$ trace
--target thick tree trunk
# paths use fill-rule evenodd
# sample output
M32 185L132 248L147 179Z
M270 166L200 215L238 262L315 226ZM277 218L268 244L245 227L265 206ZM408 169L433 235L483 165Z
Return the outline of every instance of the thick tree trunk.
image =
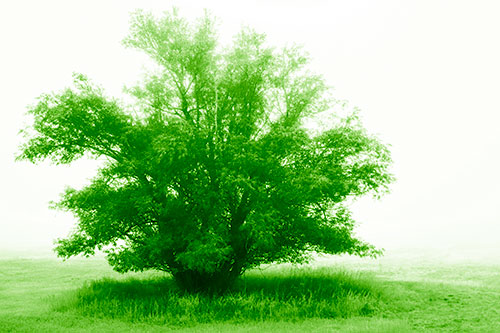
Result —
M246 242L246 238L240 229L244 222L249 212L248 203L249 197L248 192L245 192L236 208L232 212L231 222L229 226L230 242L233 252L232 258L220 266L219 270L212 272L199 271L177 267L173 275L178 286L182 289L189 292L203 292L213 294L223 293L233 286L238 277L242 274L246 267L247 254Z
M242 273L241 265L231 265L231 269L224 269L220 271L212 272L201 272L193 270L185 270L174 273L173 276L178 287L183 290L192 293L222 294L232 287L237 279Z

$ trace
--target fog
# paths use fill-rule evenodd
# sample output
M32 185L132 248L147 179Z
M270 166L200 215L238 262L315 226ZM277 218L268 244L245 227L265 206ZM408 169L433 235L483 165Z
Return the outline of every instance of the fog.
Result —
M354 215L359 222L358 234L364 239L386 249L407 249L421 248L428 250L458 249L464 254L500 247L500 215L498 202L500 197L500 102L498 95L500 84L499 5L492 1L361 1L125 1L26 1L4 2L0 3L0 108L2 115L0 126L1 187L0 192L0 251L49 251L55 238L65 236L75 225L75 219L69 214L48 209L48 201L57 200L66 185L82 186L96 171L97 161L78 161L69 166L55 166L48 163L37 165L13 161L22 138L17 134L30 120L25 115L27 105L34 103L41 93L60 90L70 84L72 72L81 72L103 87L110 96L122 96L122 87L138 81L147 58L120 45L128 30L129 12L139 7L159 14L173 5L179 7L181 15L193 18L202 15L204 5L218 18L221 42L227 42L245 24L267 34L270 45L301 44L311 55L313 69L324 76L337 99L349 101L349 107L359 107L364 126L391 146L394 162L393 172L397 179L390 193L380 200L364 198L353 204Z

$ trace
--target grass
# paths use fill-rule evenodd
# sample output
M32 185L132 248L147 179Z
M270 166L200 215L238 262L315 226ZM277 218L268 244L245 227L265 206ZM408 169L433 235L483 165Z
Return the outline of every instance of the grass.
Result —
M285 331L322 332L408 332L413 331L500 332L500 265L476 262L444 264L439 262L383 258L377 261L346 258L333 258L312 266L294 267L286 265L272 266L247 273L235 289L223 297L214 297L184 294L176 289L169 277L158 273L149 273L120 275L111 271L102 258L76 259L63 262L53 259L0 259L0 332L148 332L152 331L213 332L281 332Z
M190 326L195 324L225 322L244 323L258 321L272 321L303 320L309 318L344 318L373 314L379 306L381 294L372 281L346 272L338 272L327 268L299 270L280 270L263 274L254 271L246 275L230 293L221 297L188 294L178 291L169 277L159 276L146 279L128 278L124 280L104 279L92 282L58 302L53 309L57 311L76 310L83 315L121 319L130 322L148 322L161 325Z

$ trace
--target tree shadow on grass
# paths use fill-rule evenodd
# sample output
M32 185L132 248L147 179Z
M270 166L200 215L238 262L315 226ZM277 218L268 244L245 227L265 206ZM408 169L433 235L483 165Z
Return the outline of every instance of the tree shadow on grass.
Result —
M372 278L350 273L326 269L310 269L280 270L273 272L265 272L255 271L245 274L232 289L222 296L199 294L189 294L179 290L169 276L141 279L136 278L120 279L106 279L90 282L75 292L63 302L53 308L58 311L76 311L86 316L114 318L132 322L141 321L160 324L181 325L190 325L223 321L240 322L269 320L286 321L313 318L343 318L376 314L384 301L377 282Z

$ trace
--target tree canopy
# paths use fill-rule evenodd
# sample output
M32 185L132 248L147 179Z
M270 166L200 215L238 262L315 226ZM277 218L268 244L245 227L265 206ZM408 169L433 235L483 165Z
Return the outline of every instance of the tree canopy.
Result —
M246 269L273 262L303 262L311 251L334 254L376 255L378 250L353 236L354 224L345 200L367 194L378 196L384 193L393 178L388 171L391 161L389 150L374 136L368 134L355 114L327 124L325 115L332 107L323 78L308 71L308 58L299 47L277 49L265 45L265 36L246 28L236 35L231 46L223 48L218 43L213 20L208 14L192 24L173 11L159 18L144 12L134 13L129 36L124 41L124 45L146 53L158 66L144 75L144 81L126 91L135 97L136 105L127 108L117 100L106 97L102 90L80 74L74 74L74 87L59 92L42 95L28 112L35 121L24 131L26 140L18 157L35 163L45 159L66 164L84 156L100 157L105 161L97 174L87 186L79 190L68 187L55 207L74 213L78 220L77 228L66 238L57 240L56 252L61 256L92 255L98 249L105 251L110 264L119 272L154 269L170 272L180 287L193 291L222 291L231 285ZM313 132L305 126L305 120L323 116L323 130Z

